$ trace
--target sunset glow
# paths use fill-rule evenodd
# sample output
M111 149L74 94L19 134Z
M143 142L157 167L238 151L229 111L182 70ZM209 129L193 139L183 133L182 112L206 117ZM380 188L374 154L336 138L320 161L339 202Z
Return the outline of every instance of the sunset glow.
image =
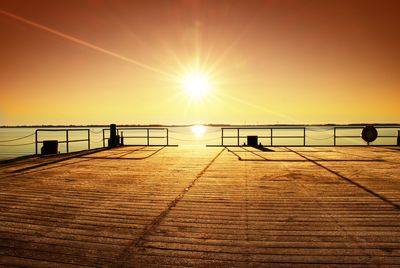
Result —
M0 62L0 125L65 124L107 124L111 122L126 124L192 124L196 122L240 124L299 123L360 123L364 122L399 123L400 75L400 33L398 12L400 1L312 1L312 5L299 1L196 1L121 1L115 4L105 1L40 1L16 0L0 2L0 33L1 37Z
M206 126L200 125L195 125L191 127L192 131L195 136L195 137L199 138L203 137L206 131Z
M191 97L195 99L203 98L208 92L210 88L209 80L208 79L205 75L201 73L195 72L196 73L191 73L185 76L182 83L184 90L186 90L187 94Z

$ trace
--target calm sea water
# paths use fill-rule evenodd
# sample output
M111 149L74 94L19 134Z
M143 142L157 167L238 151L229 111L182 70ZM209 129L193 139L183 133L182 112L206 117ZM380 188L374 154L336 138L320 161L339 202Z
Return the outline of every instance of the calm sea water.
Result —
M0 128L0 159L12 158L27 155L35 154L35 132L36 128ZM221 144L221 127L199 127L195 128L189 127L169 127L169 144L186 145L204 145ZM333 145L333 128L326 126L311 126L306 128L306 145L317 146ZM294 146L303 144L303 139L294 137L303 135L303 130L299 129L274 129L274 134L273 145ZM129 129L119 130L125 138L125 144L130 145L142 145L147 143L147 130ZM90 148L96 148L103 147L103 128L90 128ZM270 130L244 130L242 129L239 136L256 135L260 136L259 141L264 145L270 145L271 139L265 136L270 136ZM38 141L47 140L53 140L66 141L66 132L60 131L58 132L39 132L38 137ZM166 144L165 130L150 130L150 144ZM359 138L338 138L336 144L339 145L361 145L366 143ZM87 131L72 131L77 128L70 128L69 137L69 141L86 139L88 134ZM356 129L343 129L337 130L337 135L348 136L359 136L363 127ZM69 152L87 149L89 145L87 141L69 143ZM379 136L374 145L396 145L397 137L386 138ZM377 129L380 136L396 136L400 127L387 129ZM224 145L238 145L237 138L224 138ZM229 136L236 137L238 130L224 130L224 136ZM67 152L66 143L60 143L59 150L62 153ZM246 142L246 138L239 138L239 144ZM38 152L40 152L41 144L38 144ZM107 138L110 132L105 131Z

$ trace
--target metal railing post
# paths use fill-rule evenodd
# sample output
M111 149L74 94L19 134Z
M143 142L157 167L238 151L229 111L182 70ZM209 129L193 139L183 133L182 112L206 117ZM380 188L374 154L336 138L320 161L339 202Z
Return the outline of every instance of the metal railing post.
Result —
M147 128L147 146L149 146L149 141L150 137L149 136L150 130L151 129Z
M103 148L105 148L105 129L102 129L103 145Z
M37 137L38 139L37 135L38 137L37 133L38 135L38 130L35 130L35 154L38 155L38 150L37 145L38 141Z
M303 128L303 146L306 146L306 128Z
M334 146L336 146L336 127L334 127L334 136L333 134L334 142Z
M69 151L69 136L68 129L66 129L66 146L67 154Z
M221 145L224 146L224 130L225 129L221 128Z
M167 146L169 145L169 130L167 127L166 132Z
M90 150L90 129L88 129L88 150Z
M240 146L240 130L238 127L237 132L237 145Z
M398 130L397 142L397 146L400 146L400 130Z
M273 145L273 128L270 129L271 139L271 148Z

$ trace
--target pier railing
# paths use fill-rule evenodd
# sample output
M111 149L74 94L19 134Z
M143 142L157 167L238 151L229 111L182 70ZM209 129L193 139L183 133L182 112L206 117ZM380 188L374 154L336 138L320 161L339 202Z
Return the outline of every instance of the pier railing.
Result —
M341 139L351 138L361 138L361 130L366 126L335 126L333 129L334 134L333 135L333 142L334 146L337 146L337 141ZM360 134L356 135L338 135L338 130L360 130ZM388 126L382 125L383 126L377 125L379 126L374 126L377 130L379 134L379 129L395 129L400 130L400 126L398 125L386 125ZM396 138L399 136L397 135L382 135L378 134L378 138ZM393 145L395 144L379 144L382 146L388 146ZM347 145L343 145L341 146L345 146Z
M267 140L267 143L261 144L264 146L345 146L363 146L366 144L361 138L361 131L367 125L294 125L292 126L274 126L252 127L225 127L221 128L221 143L218 145L207 145L210 146L243 146L242 141L247 138L246 133L252 132L252 135L257 135L259 139ZM400 125L397 124L393 125L374 125L378 132L378 136L377 139L393 139L398 138L398 135L379 134L382 130L386 129L387 130L400 131ZM318 132L330 133L330 137L314 138L309 134L316 131L315 128L319 128ZM396 145L396 142L392 143L386 142L381 142L378 144L372 144L376 146L389 146ZM314 140L325 140L323 144L315 144ZM300 142L294 143L292 142L296 140ZM351 142L345 143L346 139ZM292 141L290 142L282 142L282 140L287 141ZM357 144L356 139L361 143ZM360 131L355 134L355 133L358 129Z
M124 141L124 145L130 145L126 141L131 139L134 140L142 140L146 141L142 143L136 143L133 145L144 146L177 146L175 145L170 145L169 140L169 132L168 128L148 127L149 128L137 127L124 127L120 128L117 128L117 133ZM106 133L109 132L109 128L105 128L102 130L103 140L103 147L106 147L106 142L108 138ZM160 144L151 142L155 140L161 140L165 142Z
M66 145L66 151L68 154L69 150L69 145L70 143L83 142L87 142L88 146L88 149L90 149L90 129L76 129L73 128L69 129L36 129L35 134L35 153L37 156L38 152L38 145L43 143L43 140L39 140L39 133L42 132L65 132L65 140L58 140L58 143L65 143ZM70 139L69 133L71 132L87 132L87 138L85 139Z
M270 146L274 146L274 142L273 144L274 139L280 138L285 139L302 139L304 146L306 141L305 136L305 127L284 127L280 128L270 127L243 127L233 128L230 127L226 128L221 128L221 145L225 147L224 141L227 139L236 139L237 141L237 146L241 146L241 139L246 138L247 138L247 135L243 136L239 133L244 131L252 131L257 130L255 131L267 130L267 134L270 134L268 135L259 135L258 138L263 138L270 139ZM301 135L275 135L274 137L274 131L279 130L300 130L304 133ZM236 135L230 135L228 136L224 135L224 130L225 132L228 130L234 130L236 131Z

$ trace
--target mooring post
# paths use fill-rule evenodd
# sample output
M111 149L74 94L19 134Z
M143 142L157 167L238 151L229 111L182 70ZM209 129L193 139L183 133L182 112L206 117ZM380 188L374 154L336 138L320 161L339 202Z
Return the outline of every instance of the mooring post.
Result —
M109 147L116 147L118 145L117 136L117 131L116 124L111 124L110 127L110 134L109 143Z

